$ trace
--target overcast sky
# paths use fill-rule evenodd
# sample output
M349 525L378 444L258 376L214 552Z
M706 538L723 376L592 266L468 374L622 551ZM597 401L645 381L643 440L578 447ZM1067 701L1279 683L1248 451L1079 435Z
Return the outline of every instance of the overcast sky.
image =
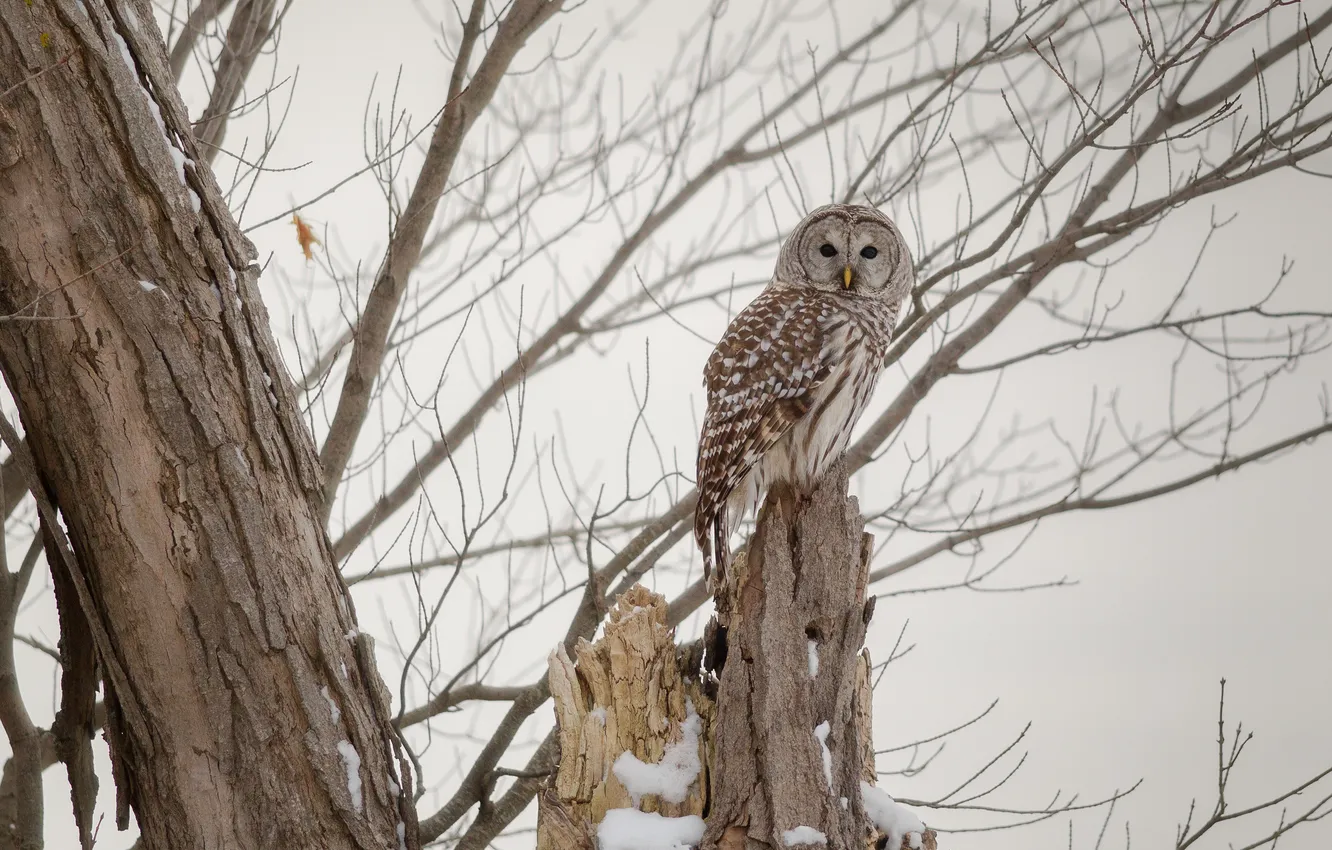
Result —
M903 628L911 653L891 666L876 698L876 745L882 748L937 734L999 703L981 723L952 739L931 769L914 778L885 776L883 787L899 798L929 799L961 781L1031 725L1004 765L1026 762L993 804L1038 808L1059 792L1093 800L1143 782L1110 816L1106 846L1123 847L1128 823L1134 847L1169 848L1193 798L1206 813L1214 803L1219 679L1227 678L1227 717L1255 733L1233 778L1233 807L1247 806L1332 765L1332 557L1328 550L1332 440L1141 505L1051 519L1018 549L1022 532L994 538L991 553L1017 549L993 584L1011 587L1069 579L1068 586L1007 594L957 591L881 598L868 641L877 661L885 658ZM244 223L258 222L322 191L363 165L363 118L373 79L385 106L392 81L402 72L397 101L419 127L438 107L448 78L429 20L442 14L442 4L385 0L374 8L351 0L297 1L286 18L276 77L300 71L285 129L268 165L298 170L265 175L249 200ZM1294 261L1282 303L1332 311L1332 194L1324 181L1285 172L1188 207L1115 270L1110 284L1138 304L1159 304L1187 274L1210 220L1236 218L1211 243L1192 287L1225 303L1266 290L1285 256ZM653 436L687 470L692 464L703 359L726 319L720 312L684 328L662 320L623 336L613 355L581 360L534 394L527 443L561 437L573 462L619 486L633 405L627 372L643 366L643 341L651 343ZM1175 349L1149 344L1062 355L1007 377L994 421L1085 423L1090 407L1116 389L1139 420L1162 419ZM335 241L337 255L371 260L384 243L383 201L374 183L364 176L303 213ZM647 92L675 49L684 16L660 3L635 23L601 63L630 92ZM941 846L962 850L1014 850L1050 846L1092 848L1103 816L1101 812L1012 831L941 836ZM1332 374L1332 358L1308 359L1273 396L1252 437L1276 436L1317 419L1320 389ZM928 434L945 444L968 431L993 383L981 376L948 390L932 408ZM317 285L320 273L302 260L290 224L283 220L250 233L272 274ZM927 424L913 420L892 456L852 482L866 506L891 498L903 452L922 446ZM53 698L49 662L19 646L33 720L49 725ZM47 774L47 839L52 847L72 846L63 775L54 769ZM372 632L401 613L403 593L378 587L357 593L363 623ZM933 561L877 588L889 592L955 582L958 562ZM609 2L588 2L565 22L564 44L605 21ZM600 258L595 245L561 255L561 271L579 285ZM814 149L811 162L794 165L811 197L822 203L831 191ZM19 629L56 640L50 602L36 601ZM1320 824L1281 841L1286 850L1327 847L1332 831ZM258 113L233 124L225 145L235 151L247 133L257 147L265 118ZM791 38L832 49L826 19L796 24ZM1030 328L1017 322L994 340L991 360L1020 345ZM533 635L533 651L510 663L513 683L530 680L543 636ZM663 593L680 589L692 562L681 545L677 572L655 579ZM954 208L954 188L922 198L923 215ZM872 415L902 386L903 372L888 371ZM108 816L98 846L127 847L133 836L115 833ZM1187 391L1216 389L1204 369L1189 374ZM777 224L787 232L800 216L790 205L777 207ZM921 816L944 827L974 822L923 810ZM115 812L109 774L104 772L100 811ZM281 299L272 300L279 337L290 325ZM866 14L871 5L841 4L846 22ZM531 847L531 833L507 838L500 847ZM1258 833L1239 831L1219 836L1240 845ZM416 348L414 354L438 366L439 350ZM892 210L909 232L913 206ZM889 771L904 763L886 755L878 767ZM690 638L702 621L696 616L680 632ZM1252 826L1275 826L1279 811ZM550 721L545 707L533 733Z

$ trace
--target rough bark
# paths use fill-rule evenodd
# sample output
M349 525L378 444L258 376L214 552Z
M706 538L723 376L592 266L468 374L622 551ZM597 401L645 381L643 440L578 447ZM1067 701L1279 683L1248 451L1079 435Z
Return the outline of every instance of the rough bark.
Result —
M550 658L550 686L555 706L560 757L556 771L539 800L538 850L593 849L595 828L609 809L634 807L635 801L612 767L626 751L648 765L661 762L668 746L682 738L682 726L692 714L698 715L701 769L684 800L675 803L650 794L639 800L637 808L671 817L704 814L710 753L706 744L713 719L713 703L700 680L698 666L677 654L672 628L668 628L666 599L637 585L618 598L602 639L594 643L579 639L572 660L561 644Z
M60 684L61 706L51 726L58 758L64 765L70 785L74 818L82 849L89 850L93 844L93 817L98 787L93 761L91 742L97 728L94 719L98 681L95 645L88 619L80 604L77 589L68 570L56 567L52 572L60 627ZM43 522L42 534L49 564L63 563L56 551L60 544ZM29 474L36 479L35 468L28 460Z
M54 1L0 6L0 207L0 364L19 409L39 486L59 513L74 553L62 568L90 630L103 680L118 795L137 817L142 847L397 847L400 820L414 844L415 824L383 690L322 528L322 483L312 442L302 422L259 295L254 249L239 232L196 145L147 2Z
M725 627L726 661L721 671L715 744L719 753L710 818L702 846L762 850L786 847L781 834L802 825L821 831L833 848L863 845L867 821L858 789L864 768L864 749L855 716L858 706L856 670L870 612L865 603L869 544L856 502L846 496L847 473L840 463L807 500L794 497L786 487L777 487L766 502L742 570L733 570L728 586L718 589L731 600L718 611L730 610ZM817 675L811 676L811 651L817 654Z

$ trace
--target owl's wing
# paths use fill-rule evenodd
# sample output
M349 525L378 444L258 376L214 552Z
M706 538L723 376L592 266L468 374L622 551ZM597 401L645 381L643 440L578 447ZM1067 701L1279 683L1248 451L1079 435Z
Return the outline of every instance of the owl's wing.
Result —
M810 409L816 389L827 379L838 353L846 318L826 304L784 287L771 287L735 317L709 359L703 374L708 403L698 454L698 479L699 499L695 515L695 533L707 568L714 542L717 559L724 565L726 553L725 504L731 493L759 459Z

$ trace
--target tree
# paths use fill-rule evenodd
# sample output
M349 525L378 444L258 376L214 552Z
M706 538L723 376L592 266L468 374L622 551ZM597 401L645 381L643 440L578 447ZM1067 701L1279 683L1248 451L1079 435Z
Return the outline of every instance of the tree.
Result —
M42 770L63 760L85 845L95 829L91 729L106 730L122 827L133 814L145 847L221 841L229 846L398 846L442 840L469 849L488 845L527 810L555 764L545 655L594 637L614 599L642 580L667 592L669 626L678 627L709 598L688 543L691 414L661 348L716 336L727 315L765 280L781 229L827 198L873 202L904 223L920 267L876 410L846 459L850 472L876 471L859 500L877 545L868 560L868 589L956 556L970 566L957 585L984 588L1007 561L984 546L1018 544L1040 521L1149 501L1308 444L1332 428L1327 411L1300 423L1264 415L1263 402L1326 349L1327 307L1283 300L1289 267L1233 304L1184 273L1171 287L1121 280L1119 264L1170 226L1171 215L1270 176L1317 174L1332 143L1327 68L1332 11L1279 2L1083 4L1055 0L958 16L907 0L888 10L786 0L762 6L705 3L653 85L638 88L602 74L636 25L681 24L680 13L645 3L606 12L557 0L473 3L441 17L448 83L431 81L428 119L407 114L416 80L399 80L387 105L367 97L364 169L253 218L254 193L310 157L282 147L296 84L280 72L286 5L269 0L213 0L160 10L141 0L45 0L1 8L0 166L0 362L12 403L2 482L11 559L0 574L0 716L13 751L0 784L0 846L38 847L55 814L40 808ZM1047 424L996 425L1001 378L1095 351L1174 345L1166 414L1098 396L1083 440ZM576 457L583 403L600 397L608 351L629 362L635 397L620 429L628 436L597 470ZM364 257L344 251L370 219L319 226L331 201L365 184L381 194L384 244ZM37 646L60 671L60 716L49 729L31 720L39 678L22 676L15 653ZM912 434L966 381L985 401L958 434L931 430L924 451ZM60 618L58 650L17 627L46 569ZM291 222L311 266L264 262L250 243ZM361 633L354 604L393 606L377 646ZM1086 804L1062 801L1010 811L1009 820L1049 819ZM1325 813L1327 799L1282 819L1268 843ZM1179 837L1180 850L1237 819L1219 804L1215 818ZM967 793L923 802L944 816L985 805ZM1221 387L1200 396L1197 375L1216 373Z
M4 439L38 506L40 539L53 573L61 621L62 711L50 733L69 774L81 841L92 846L95 788L90 749L95 692L100 678L115 769L118 827L127 828L131 807L146 846L382 846L411 819L409 774L395 785L399 748L368 642L355 640L356 618L322 527L321 472L256 288L259 269L195 143L147 3L72 8L9 9L2 30L14 77L5 81L7 129L3 261L5 323L0 363L24 424L25 441L7 424ZM42 846L39 763L42 743L11 690L5 725L17 754L17 846ZM18 574L4 576L11 622L33 566L27 560Z

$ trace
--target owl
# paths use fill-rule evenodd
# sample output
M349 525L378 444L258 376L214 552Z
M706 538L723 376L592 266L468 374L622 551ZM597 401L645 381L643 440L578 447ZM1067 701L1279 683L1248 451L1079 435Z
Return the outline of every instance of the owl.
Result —
M871 207L833 204L812 211L781 246L773 278L761 294L734 318L703 369L707 407L698 450L694 536L703 555L705 574L711 574L714 558L721 573L727 566L730 530L776 481L786 481L801 493L811 493L824 473L844 453L852 430L867 405L882 370L902 300L914 283L913 261L902 235L888 217Z

